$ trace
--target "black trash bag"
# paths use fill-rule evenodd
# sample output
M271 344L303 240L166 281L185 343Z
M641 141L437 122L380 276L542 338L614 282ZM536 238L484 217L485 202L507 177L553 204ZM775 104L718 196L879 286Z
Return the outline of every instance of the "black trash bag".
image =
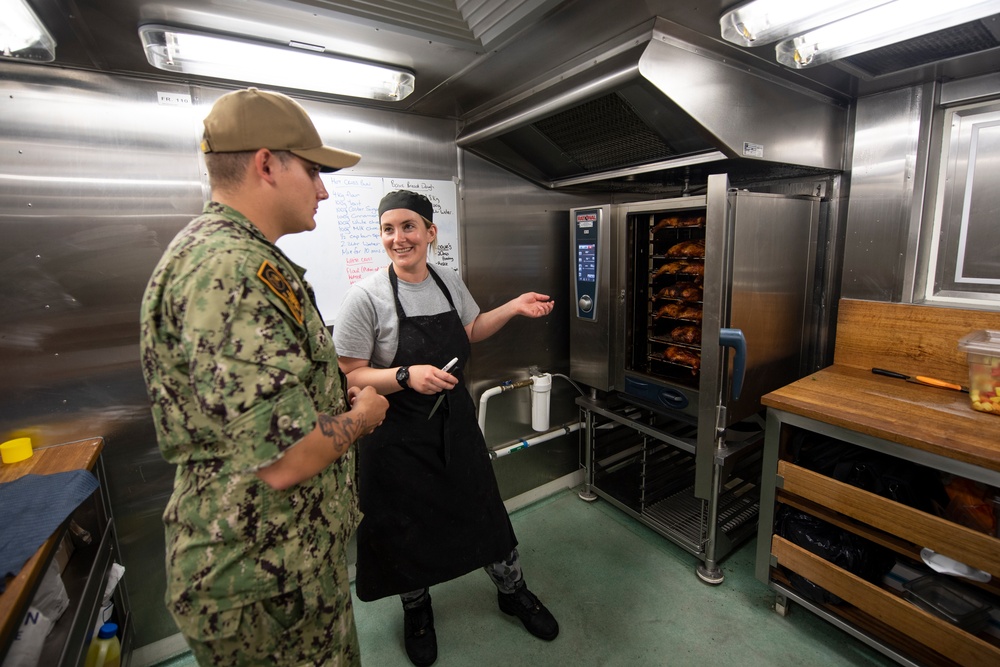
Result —
M799 429L793 436L789 444L792 461L800 466L925 512L942 517L949 499L939 471L862 447Z
M783 505L774 521L776 534L847 571L872 583L879 583L895 564L895 556L892 551L857 535L828 523L804 512ZM819 604L841 604L843 600L796 573L787 570L788 582L804 597Z

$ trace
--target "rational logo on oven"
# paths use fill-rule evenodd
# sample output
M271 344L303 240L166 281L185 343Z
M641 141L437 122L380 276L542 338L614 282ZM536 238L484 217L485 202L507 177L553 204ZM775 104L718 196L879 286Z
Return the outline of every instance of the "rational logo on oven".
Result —
M585 227L593 227L597 220L597 214L592 212L588 213L578 213L576 217L578 227L584 228Z

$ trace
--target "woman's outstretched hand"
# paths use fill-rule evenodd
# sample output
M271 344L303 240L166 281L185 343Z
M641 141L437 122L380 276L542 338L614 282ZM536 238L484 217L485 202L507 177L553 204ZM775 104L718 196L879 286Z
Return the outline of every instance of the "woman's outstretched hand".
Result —
M518 315L530 318L537 318L547 316L553 309L554 303L548 295L532 292L528 292L506 302L501 306L485 313L481 313L474 321L465 327L470 342L474 343L487 339L502 328L509 321Z
M527 317L534 318L542 317L548 315L552 310L554 306L554 301L549 296L533 292L529 292L521 295L513 300L517 314Z

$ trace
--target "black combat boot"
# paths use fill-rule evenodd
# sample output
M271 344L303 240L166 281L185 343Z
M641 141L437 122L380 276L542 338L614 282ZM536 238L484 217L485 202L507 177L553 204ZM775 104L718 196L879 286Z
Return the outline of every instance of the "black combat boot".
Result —
M437 648L430 594L426 593L416 605L410 608L404 608L404 637L406 653L412 663L418 667L428 667L436 661L437 655Z
M526 586L522 584L515 592L508 594L503 593L498 590L498 601L499 607L504 613L518 617L529 632L535 636L545 640L552 640L558 635L559 629L558 624L554 617L535 595L528 590Z

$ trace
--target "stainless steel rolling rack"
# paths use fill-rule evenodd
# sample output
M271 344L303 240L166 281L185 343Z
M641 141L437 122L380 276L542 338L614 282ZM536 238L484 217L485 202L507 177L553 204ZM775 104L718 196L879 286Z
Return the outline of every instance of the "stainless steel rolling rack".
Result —
M581 410L586 476L581 498L589 501L602 498L701 560L696 572L702 581L713 584L722 583L724 576L717 564L737 546L755 533L759 508L759 484L764 425L755 419L727 428L725 442L715 449L711 497L702 499L695 496L697 424L681 415L671 415L628 402L612 394L605 398L579 397L576 401Z

